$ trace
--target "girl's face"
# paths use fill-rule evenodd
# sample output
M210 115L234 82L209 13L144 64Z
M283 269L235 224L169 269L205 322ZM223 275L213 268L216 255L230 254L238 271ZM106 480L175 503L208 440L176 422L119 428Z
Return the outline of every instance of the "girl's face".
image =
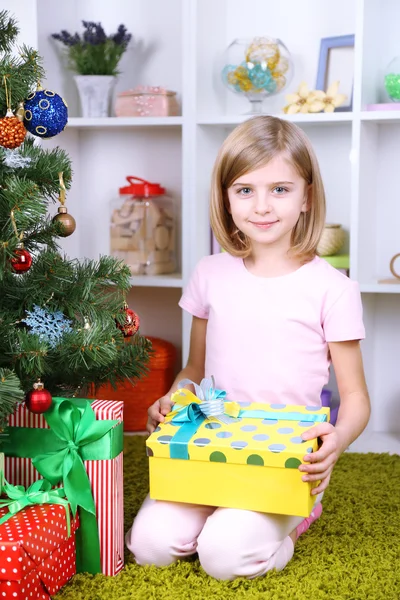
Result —
M306 181L300 176L284 154L277 156L265 165L238 178L228 190L229 210L236 227L250 238L253 250L266 246L278 247L287 252L290 247L291 233L298 221L300 214L308 210L307 202L308 188Z

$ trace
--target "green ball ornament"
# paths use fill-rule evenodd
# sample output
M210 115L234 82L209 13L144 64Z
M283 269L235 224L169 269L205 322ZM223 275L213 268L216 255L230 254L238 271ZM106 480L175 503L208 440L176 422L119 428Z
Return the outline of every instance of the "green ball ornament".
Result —
M384 85L387 93L390 99L394 102L400 102L400 57L395 57L388 65L385 70L384 81Z

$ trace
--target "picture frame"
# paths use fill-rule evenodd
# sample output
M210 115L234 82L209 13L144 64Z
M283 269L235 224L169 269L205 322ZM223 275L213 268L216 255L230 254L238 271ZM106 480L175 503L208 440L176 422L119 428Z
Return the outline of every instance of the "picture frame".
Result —
M343 112L352 111L353 105L354 56L355 34L323 38L321 40L316 85L317 90L326 91L331 83L338 80L340 81L339 92L347 95L347 103L335 109L335 112Z

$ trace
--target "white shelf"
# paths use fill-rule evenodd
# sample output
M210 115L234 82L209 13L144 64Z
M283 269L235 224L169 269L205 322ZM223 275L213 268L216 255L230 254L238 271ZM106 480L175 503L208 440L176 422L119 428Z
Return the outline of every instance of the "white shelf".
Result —
M181 126L183 121L183 117L119 117L91 118L73 117L68 120L67 128L88 129L118 128L135 127L164 127Z
M347 452L368 453L379 453L400 454L400 433L380 432L376 432L364 431L358 439L353 442L347 450Z
M288 115L283 113L275 114L274 116L290 121L294 123L316 125L326 124L351 123L353 120L353 112L335 112L333 113L325 113L303 114ZM237 114L233 115L208 115L197 117L197 125L236 125L241 123L248 119L254 115L248 114Z
M176 273L163 275L153 276L144 275L140 276L131 276L130 281L132 287L152 287L175 288L182 288L182 276Z
M387 111L361 111L361 120L364 121L379 123L400 123L400 106L399 110Z
M400 294L400 279L399 284L395 283L391 284L380 283L376 282L366 283L360 283L360 291L364 293L372 293L395 294Z

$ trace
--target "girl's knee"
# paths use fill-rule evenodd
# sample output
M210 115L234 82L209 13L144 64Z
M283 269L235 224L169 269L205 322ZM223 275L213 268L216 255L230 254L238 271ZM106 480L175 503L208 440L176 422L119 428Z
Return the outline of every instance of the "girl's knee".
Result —
M223 580L232 580L236 578L236 574L240 565L241 554L236 544L229 543L226 539L222 539L211 527L205 527L199 536L197 550L200 563L205 572L210 576L216 579Z
M174 519L159 519L154 513L154 511L145 508L140 510L131 528L126 535L125 541L128 548L132 553L136 561L140 565L144 565L167 566L177 561L178 559L183 558L195 553L197 544L196 539L191 539L183 532L178 529Z
M253 547L245 547L242 540L238 537L230 535L228 540L213 536L211 531L203 531L198 540L198 553L201 566L208 575L218 580L233 580L238 577L245 577L252 579L263 575L272 570L282 570L292 558L295 546L289 536L281 542L273 542L269 543L263 540L260 548L260 543L255 543Z
M151 529L145 530L140 527L135 527L135 522L132 527L128 532L125 539L127 547L132 553L137 564L142 565L168 566L177 560L172 554L172 550L171 546L167 541L162 539L159 534Z

